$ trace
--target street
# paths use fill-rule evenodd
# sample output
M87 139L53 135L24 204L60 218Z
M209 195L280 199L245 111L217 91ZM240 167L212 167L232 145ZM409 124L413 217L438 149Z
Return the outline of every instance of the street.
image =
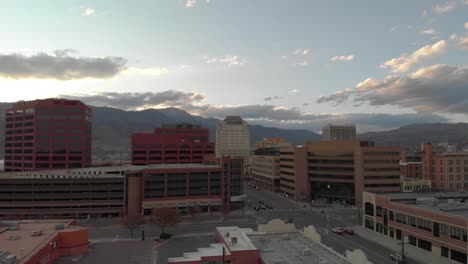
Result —
M184 217L182 221L174 227L169 227L166 231L177 237L192 236L203 236L212 235L216 226L238 226L242 228L249 228L256 229L258 224L265 223L273 219L292 220L298 230L306 226L313 225L322 237L322 243L332 248L340 254L344 254L348 250L360 249L364 251L372 263L393 264L389 256L395 252L356 235L343 234L339 235L331 232L331 227L352 227L358 225L359 219L357 208L339 206L319 208L312 208L308 205L285 198L279 194L261 190L258 190L245 186L246 201L251 200L251 205L257 204L260 199L273 206L273 209L255 211L247 201L244 213L237 211L225 216L221 219L220 215L206 215L190 217ZM89 227L89 236L91 241L109 241L121 239L127 239L131 237L130 232L126 227L118 223L113 225L98 227ZM157 237L160 233L159 228L149 225L145 225L134 230L134 238L140 238L144 229L146 239ZM409 259L410 263L418 263Z

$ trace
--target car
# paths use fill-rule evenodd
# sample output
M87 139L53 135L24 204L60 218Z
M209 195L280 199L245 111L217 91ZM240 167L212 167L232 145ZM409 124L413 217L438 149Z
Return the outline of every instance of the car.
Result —
M260 207L260 209L265 210L267 207L265 205L261 204Z
M254 208L254 210L258 211L259 209L260 211L260 207L257 205L255 205Z
M350 228L346 228L342 231L345 233L349 235L354 235L354 231Z
M258 203L260 204L264 204L262 205L266 204L264 200L259 200Z
M390 257L391 260L397 263L406 263L406 256L404 259L401 255L397 254L391 254Z
M265 204L265 206L269 209L273 209L273 207L269 204Z
M332 233L333 232L337 234L343 234L343 229L339 227L333 227L332 229Z

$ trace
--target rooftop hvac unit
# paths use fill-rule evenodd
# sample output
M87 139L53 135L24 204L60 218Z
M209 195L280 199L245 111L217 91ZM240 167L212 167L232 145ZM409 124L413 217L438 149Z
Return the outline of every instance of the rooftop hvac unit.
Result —
M4 264L14 264L16 261L16 256L14 255L9 255L5 257L2 262Z
M35 230L37 231L33 231L32 236L41 236L43 234L43 230Z
M62 223L58 224L56 224L55 227L56 230L63 230L64 228L64 224Z

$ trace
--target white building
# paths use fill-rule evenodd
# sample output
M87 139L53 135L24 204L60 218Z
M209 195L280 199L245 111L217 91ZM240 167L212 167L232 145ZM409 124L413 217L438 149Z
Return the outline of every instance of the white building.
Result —
M249 130L248 125L241 117L237 116L228 116L222 121L218 124L216 132L216 138L215 153L217 157L226 156L233 156L249 158L250 154L250 134Z

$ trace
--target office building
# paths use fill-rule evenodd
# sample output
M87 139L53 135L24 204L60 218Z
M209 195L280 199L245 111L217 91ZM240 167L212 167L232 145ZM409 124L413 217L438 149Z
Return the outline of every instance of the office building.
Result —
M444 192L402 193L378 193L364 192L362 209L364 213L362 220L365 227L388 237L398 240L404 239L410 244L427 251L435 255L444 257L455 261L459 263L467 263L467 247L468 211L468 193L464 192Z
M243 157L247 159L250 155L250 134L248 125L241 117L237 116L228 116L222 121L218 124L216 132L216 157L228 156Z
M422 151L422 174L424 179L431 180L432 186L433 189L442 190L463 190L468 189L468 152L459 152L437 153L432 151L432 144L426 143Z
M284 192L298 200L306 200L310 198L314 200L325 199L332 201L336 200L360 206L363 191L385 192L392 191L400 191L400 167L399 163L400 157L399 147L376 147L373 142L354 140L346 141L311 141L300 147L281 148L280 157L280 190Z
M401 151L401 156L400 165L401 173L404 178L413 179L421 179L423 178L423 174L421 156L421 152L411 152L409 153L405 151Z
M24 264L53 263L60 257L75 256L79 256L88 253L88 229L76 226L75 220L59 220L41 219L39 220L15 221L6 221L0 222L0 263Z
M211 156L214 155L214 143L209 141L209 130L196 125L186 124L179 124L175 125L165 125L161 128L156 128L152 134L146 133L142 133L132 134L131 151L132 155L131 159L133 165L166 164L199 163L203 163L203 157L207 155Z
M44 99L46 100L24 101L16 103L10 108L6 110L5 119L5 171L26 171L88 167L91 163L91 124L92 116L91 109L80 101L60 99Z
M220 159L208 159L202 164L162 164L152 165L144 169L136 168L127 172L125 185L128 203L125 210L127 215L150 215L158 210L158 208L175 208L181 215L218 211L227 212L232 209L241 208L243 200L243 158L228 157L224 157Z
M402 175L401 180L401 192L416 192L431 191L432 189L431 181L426 179L414 178L404 178Z
M335 141L350 140L356 139L356 129L355 125L336 125L328 124L322 128L322 140L328 141L331 140Z
M271 147L267 148L259 148L255 150L251 158L251 168L250 166L251 184L254 186L264 190L273 191L279 191L280 183L280 151L279 147Z

